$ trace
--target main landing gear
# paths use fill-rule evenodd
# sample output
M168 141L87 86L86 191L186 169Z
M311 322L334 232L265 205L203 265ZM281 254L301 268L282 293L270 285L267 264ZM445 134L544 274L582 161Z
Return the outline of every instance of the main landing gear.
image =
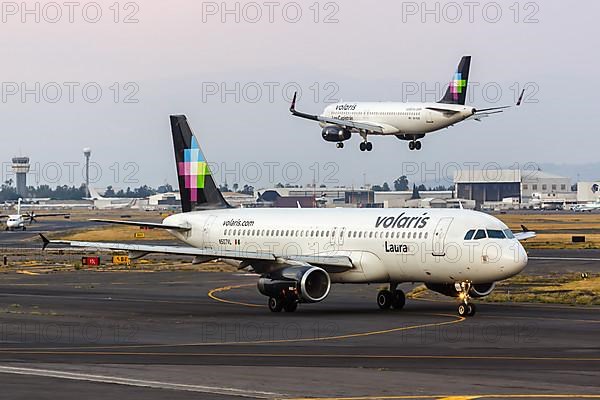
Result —
M361 142L359 146L360 150L363 151L372 151L373 147L372 143L370 142Z
M268 306L271 312L280 312L283 310L286 312L295 312L298 306L298 300L287 299L283 297L270 297L268 301Z
M360 134L363 140L364 141L360 143L359 147L361 151L368 151L368 152L372 151L373 147L372 143L368 141L367 136L367 132L365 131L361 131Z
M414 140L410 142L409 143L409 148L412 152L412 150L417 150L417 151L421 149L422 145L420 141Z
M397 284L391 282L390 289L385 289L378 292L377 299L377 303L380 309L384 310L392 308L396 310L401 310L404 306L406 301L404 292L397 288Z
M458 307L458 315L462 317L469 317L475 315L476 311L476 306L470 302L471 299L469 294L471 287L471 283L467 282L456 283L456 288L459 292L460 303Z

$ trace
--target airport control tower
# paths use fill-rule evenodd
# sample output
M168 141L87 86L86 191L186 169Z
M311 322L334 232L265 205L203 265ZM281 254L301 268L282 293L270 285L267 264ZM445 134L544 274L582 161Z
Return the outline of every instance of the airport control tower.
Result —
M91 149L87 147L83 149L84 156L85 158L85 181L86 187L87 197L91 197L91 195L89 189L89 165L91 154Z
M16 186L17 192L21 197L25 197L27 192L27 186L26 177L30 170L30 161L29 157L14 157L12 160L12 169L16 176Z

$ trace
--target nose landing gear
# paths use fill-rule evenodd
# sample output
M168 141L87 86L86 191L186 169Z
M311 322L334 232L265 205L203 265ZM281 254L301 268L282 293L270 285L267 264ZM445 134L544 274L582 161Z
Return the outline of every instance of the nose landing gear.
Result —
M476 312L476 305L470 302L471 299L469 294L471 287L471 282L462 282L460 283L456 283L455 287L459 294L460 303L457 310L459 316L464 317L469 317L474 316Z
M342 142L338 142L337 144L336 142L336 147L340 149L343 148L344 148L344 143Z

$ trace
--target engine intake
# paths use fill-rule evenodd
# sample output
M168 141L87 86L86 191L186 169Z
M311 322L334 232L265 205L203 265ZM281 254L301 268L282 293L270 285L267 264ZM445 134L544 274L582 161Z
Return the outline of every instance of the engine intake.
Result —
M484 297L490 294L494 290L495 286L495 282L490 283L480 284L472 284L470 290L469 295L474 298L479 298ZM454 297L459 297L460 293L461 292L457 291L454 284L426 284L427 288L433 291L447 296Z
M258 289L263 295L270 297L277 297L294 298L302 302L309 303L314 303L319 302L326 298L329 292L331 285L330 277L326 271L319 267L303 266L291 266L271 273L260 278L257 283Z
M322 131L322 135L323 139L329 142L340 142L348 140L351 138L351 132L348 130L341 127L335 126L326 126Z

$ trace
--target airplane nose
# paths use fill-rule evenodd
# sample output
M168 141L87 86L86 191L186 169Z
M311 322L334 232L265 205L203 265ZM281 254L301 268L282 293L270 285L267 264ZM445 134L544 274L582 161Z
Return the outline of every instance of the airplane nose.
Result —
M528 262L528 257L527 253L524 248L521 244L520 242L517 242L518 247L514 261L514 273L517 274L521 272L526 266Z

